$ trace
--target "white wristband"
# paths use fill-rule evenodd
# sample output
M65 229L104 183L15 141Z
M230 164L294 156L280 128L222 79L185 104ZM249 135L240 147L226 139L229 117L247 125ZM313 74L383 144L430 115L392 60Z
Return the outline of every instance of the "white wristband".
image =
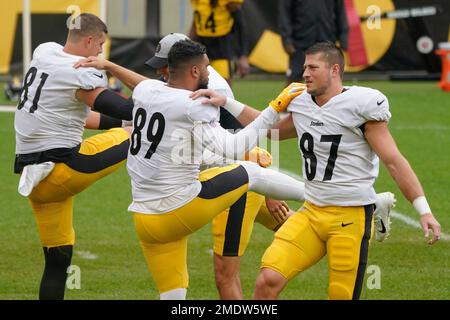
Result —
M229 112L236 118L237 118L245 107L245 105L238 101L228 97L227 98L225 105L223 107Z
M421 215L428 214L426 213L431 213L431 210L425 197L426 196L419 196L412 203L417 212Z

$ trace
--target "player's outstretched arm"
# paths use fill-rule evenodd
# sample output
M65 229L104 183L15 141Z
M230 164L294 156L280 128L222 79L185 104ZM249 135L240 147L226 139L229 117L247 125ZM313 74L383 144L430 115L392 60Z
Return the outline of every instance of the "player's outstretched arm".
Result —
M211 89L200 89L191 94L191 98L196 99L203 96L202 104L209 105L213 105L219 107L223 107L233 115L244 127L249 124L259 116L261 112L249 106L243 104L233 99L228 99L226 96L219 92Z
M425 237L429 238L429 230L432 230L432 238L427 242L431 245L440 239L441 231L440 225L433 215L424 195L422 187L416 175L405 157L400 153L394 140L388 129L386 122L378 121L368 121L365 126L365 137L372 148L380 158L386 167L405 197L410 201L421 216L421 225L425 234Z
M261 112L247 105L245 105L216 91L209 89L201 89L194 92L189 96L193 99L196 99L200 97L204 97L201 104L212 105L219 107L223 107L228 111L245 127L259 116ZM269 103L269 107L271 107L278 113L285 111L291 101L305 90L306 86L301 83L291 83L290 85L283 89L281 93L273 100Z
M282 118L278 123L276 123L268 133L268 137L273 140L284 140L297 137L297 132L293 122L292 113L289 113L286 117Z
M205 97L202 102L204 104L219 106L223 106L227 110L244 126L246 126L256 119L260 114L261 112L247 105L245 105L233 99L229 98L218 92L210 89L202 89L194 92L191 96L192 99L196 99L200 97ZM306 88L304 84L298 83L292 83L281 92L275 99L270 102L270 106L278 112L284 111L292 100L303 92ZM297 136L291 113L289 116L284 118L272 127L274 129L278 129L278 135L271 136L269 131L269 138L279 140L289 139Z
M149 79L135 72L125 68L112 62L108 60L92 56L78 61L74 66L74 68L85 67L90 67L95 68L101 70L105 70L109 72L127 86L130 90L134 90L134 89L140 82Z
M303 91L304 85L300 87L294 85L290 85L274 100L270 102L268 107L247 126L236 134L232 134L219 126L212 124L209 118L207 120L203 115L207 110L205 105L205 112L201 112L203 108L201 104L213 105L217 107L223 106L227 110L240 121L239 116L243 113L252 112L252 108L248 107L237 101L212 90L199 90L191 95L192 99L203 95L203 101L194 101L190 118L196 125L194 132L194 138L199 141L207 141L212 142L209 144L201 143L213 152L217 152L227 158L232 159L243 159L246 153L256 145L258 139L263 134L267 134L267 130L271 128L279 119L279 112L283 111L291 101ZM230 149L229 146L235 146Z

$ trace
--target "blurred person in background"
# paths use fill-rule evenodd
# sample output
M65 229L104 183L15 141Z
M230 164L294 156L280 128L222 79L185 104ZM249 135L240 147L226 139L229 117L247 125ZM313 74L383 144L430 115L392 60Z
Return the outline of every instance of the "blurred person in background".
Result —
M234 51L235 35L237 38L238 50L237 72L241 78L248 74L250 70L248 59L248 51L247 38L245 32L244 20L241 8L244 0L192 0L192 6L194 10L194 15L193 24L189 36L193 40L202 43L207 49L208 56L212 67L231 84L232 72L232 63L234 56Z
M329 41L335 43L339 41L340 48L346 51L348 47L348 27L346 14L343 0L280 0L278 17L279 21L279 28L283 43L284 48L289 57L289 66L286 74L287 78L287 83L302 81L303 67L305 59L305 50L314 44L320 42Z

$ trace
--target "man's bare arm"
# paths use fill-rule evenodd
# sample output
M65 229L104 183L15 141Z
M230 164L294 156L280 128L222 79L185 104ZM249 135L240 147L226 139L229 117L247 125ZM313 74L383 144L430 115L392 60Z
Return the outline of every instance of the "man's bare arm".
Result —
M98 88L91 90L87 90L81 89L77 90L75 95L77 99L77 100L82 102L92 109L97 98L103 91L107 90L106 88L100 87L102 88Z
M88 115L85 122L84 128L87 129L98 129L100 126L100 113L92 111L89 111Z
M386 167L401 191L405 197L412 203L420 197L424 197L424 192L418 178L405 157L400 152L393 138L388 129L386 122L370 121L365 124L365 136L369 144L380 158ZM439 239L441 232L440 225L434 217L431 212L421 213L421 225L427 237L429 228L433 231L433 237L429 242L431 245Z
M277 124L274 125L272 129L279 129L278 137L272 137L269 130L268 137L272 139L283 140L291 138L297 137L297 134L294 125L291 112L289 115L280 120ZM227 98L222 94L213 90L209 89L201 89L191 94L191 98L194 99L204 96L202 103L207 104L212 104L218 106L224 106L227 102ZM236 118L244 127L253 121L260 115L261 111L258 110L247 105L243 105L238 102L242 106L238 107L240 110L238 115L232 113Z
M278 123L276 123L268 133L268 137L273 140L284 140L294 138L298 137L297 136L297 132L293 122L292 113L288 113L288 115L280 120ZM274 136L271 135L272 131L278 129L278 137Z
M137 73L131 70L125 68L110 61L96 57L88 57L77 62L74 66L75 68L84 67L90 67L95 68L101 70L105 70L109 72L127 86L130 90L134 90L135 87L141 82L148 79L148 78Z

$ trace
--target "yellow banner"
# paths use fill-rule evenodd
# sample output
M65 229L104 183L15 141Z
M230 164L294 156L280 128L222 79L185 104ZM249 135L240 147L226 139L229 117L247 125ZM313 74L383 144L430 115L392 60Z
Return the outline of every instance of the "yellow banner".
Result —
M10 67L11 57L13 53L14 39L16 32L17 21L23 10L23 0L14 0L12 1L0 0L0 30L2 30L1 34L0 49L0 74L8 74ZM57 14L66 13L70 14L74 13L90 13L98 15L100 14L100 1L86 0L30 0L31 8L32 13L50 14L53 13ZM32 21L32 28L39 28L38 24L34 26Z

